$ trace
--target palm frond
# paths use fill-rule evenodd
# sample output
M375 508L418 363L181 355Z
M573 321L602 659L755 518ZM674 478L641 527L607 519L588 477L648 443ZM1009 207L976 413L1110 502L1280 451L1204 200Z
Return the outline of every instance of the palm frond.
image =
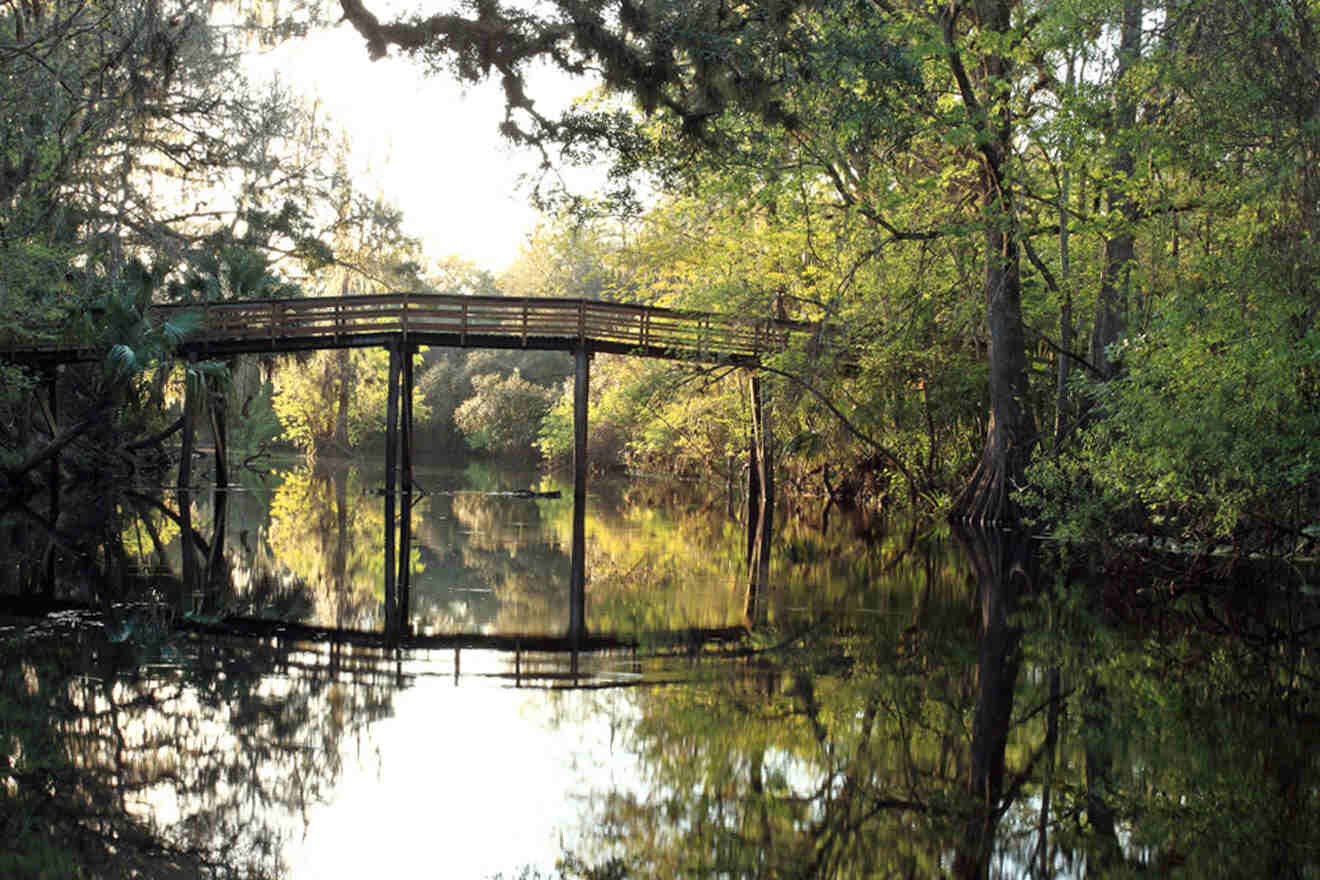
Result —
M124 375L134 372L140 363L136 350L122 342L111 346L107 353L105 362L107 371L114 375Z

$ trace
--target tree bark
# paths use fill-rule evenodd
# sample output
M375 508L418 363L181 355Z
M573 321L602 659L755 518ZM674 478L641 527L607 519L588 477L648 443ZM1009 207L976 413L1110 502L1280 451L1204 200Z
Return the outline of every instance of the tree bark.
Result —
M183 426L183 417L181 416L168 426L160 431L147 437L134 441L124 446L124 451L130 453L143 449L149 446L158 445L172 434L181 430Z
M1014 65L1008 56L991 53L983 58L979 72L985 100L976 92L971 76L963 64L955 30L956 11L949 11L942 20L949 63L968 112L977 126L982 168L980 184L986 266L984 288L989 345L990 417L981 457L970 481L953 506L953 517L981 524L1013 522L1018 513L1010 493L1021 483L1037 436L1027 394L1025 330L1021 312L1020 231L1012 184L1006 172L1012 148L1013 114L1007 97ZM1012 29L1011 0L987 0L972 5L981 30L1007 36Z
M954 516L975 524L994 524L1014 521L1019 513L1011 496L1012 490L1023 483L1036 433L1028 402L1024 327L1021 312L1021 294L1016 233L992 228L985 237L989 258L986 276L987 323L990 339L988 358L990 370L990 417L981 457L971 480L954 505Z
M11 487L17 487L28 474L42 464L58 456L62 450L89 430L103 423L107 416L108 407L99 407L82 420L59 434L44 448L34 453L18 465L2 469Z

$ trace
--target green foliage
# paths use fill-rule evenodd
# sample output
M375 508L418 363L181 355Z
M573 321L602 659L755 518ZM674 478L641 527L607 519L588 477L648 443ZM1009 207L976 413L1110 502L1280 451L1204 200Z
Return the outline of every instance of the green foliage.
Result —
M116 384L171 358L177 348L201 323L200 313L184 312L166 321L152 321L147 314L153 295L160 286L162 272L149 270L137 262L129 264L123 281L93 303L90 313L84 313L84 333L92 337L107 352L104 363L108 382Z
M1172 537L1230 539L1262 526L1290 525L1294 532L1281 546L1291 546L1316 515L1314 504L1320 487L1320 333L1273 277L1247 253L1205 261L1202 276L1165 301L1145 332L1130 336L1111 351L1124 370L1115 380L1081 389L1093 402L1098 418L1081 433L1079 444L1058 457L1043 458L1032 470L1033 489L1028 493L1045 519L1069 537L1096 537L1117 530L1150 528Z
M572 368L572 359L561 352L519 351L492 351L434 348L425 353L417 382L417 394L426 404L425 419L417 422L419 430L429 435L424 447L434 450L470 448L469 440L456 421L458 409L476 396L474 381L477 377L510 378L516 373L524 380L552 394ZM532 425L529 430L535 431L540 426Z
M176 298L186 301L215 302L229 300L287 298L301 293L300 287L282 277L274 267L269 255L252 246L225 242L222 237L215 239L215 249L202 255L185 279L171 285L170 293Z
M342 454L379 440L384 434L388 389L389 354L381 349L318 351L307 356L287 356L274 376L272 406L284 429L283 439L309 455L336 450ZM414 416L420 424L430 418L430 406L424 399L415 399Z
M0 364L0 424L5 436L14 436L18 433L21 422L27 418L27 403L30 395L37 385L35 378L28 372L21 368L11 364Z
M526 453L532 450L543 418L550 407L553 392L524 379L516 368L506 379L492 373L472 377L473 395L459 407L454 416L456 425L474 449L496 454L507 453Z
M198 320L189 313L162 324L146 317L153 301L198 302L291 296L329 281L339 293L351 289L330 267L349 263L374 283L420 288L421 259L416 243L401 234L399 211L353 187L344 159L320 108L302 105L278 83L258 87L247 79L248 38L234 31L223 10L147 0L124 4L47 3L0 8L0 307L7 316L0 343L86 345L105 352L98 376L72 383L81 393L60 398L66 424L92 409L121 408L98 444L113 448L122 433L158 429L169 371L163 366ZM17 400L0 402L15 413L0 434L5 449L46 442ZM292 426L292 437L306 446L321 442L308 416ZM353 424L358 439L371 430L359 417ZM270 436L268 420L254 435L255 443ZM286 405L308 415L311 405ZM17 394L23 386L16 381L4 387Z
M787 352L767 364L785 376L770 391L776 434L784 450L780 465L794 482L819 492L825 467L832 469L826 480L852 496L905 488L904 469L927 495L960 479L980 426L986 371L965 343L978 318L962 294L961 281L937 267L923 268L923 247L905 253L896 245L883 263L869 261L865 252L875 244L854 218L841 221L817 210L817 194L776 187L748 193L744 183L714 174L696 194L668 199L626 226L625 243L601 232L578 234L577 242L595 242L594 261L614 268L617 296L656 305L824 323L846 353L839 364L817 351ZM709 372L600 357L592 371L591 459L596 466L623 464L707 477L741 467L746 455L748 420L745 380L741 373ZM572 450L571 393L565 390L544 426L539 448L549 461L565 461ZM891 279L919 272L935 292L910 279L896 290ZM847 422L821 409L822 398Z
M725 459L723 418L704 419L706 411L724 401L716 394L701 394L693 377L681 368L625 357L603 355L593 359L589 394L588 460L594 469L605 470L625 465L636 468L656 467L675 473L698 473L707 476L711 465L722 466ZM537 446L544 460L558 466L571 463L574 447L574 383L565 381L538 434ZM693 414L679 412L689 406L700 412Z
M36 343L72 337L104 346L106 385L149 375L189 328L143 322L152 296L207 300L296 293L269 253L288 255L313 276L302 288L327 295L421 286L461 294L598 298L814 324L824 342L766 360L783 485L862 500L902 495L938 509L976 472L1013 489L1058 534L1103 537L1120 530L1233 541L1245 548L1304 548L1320 521L1316 322L1320 309L1320 129L1314 104L1320 11L1305 3L1132 2L926 4L906 1L859 7L790 2L777 5L631 4L601 19L565 2L515 14L494 7L451 16L443 33L408 19L386 28L358 2L342 8L376 55L397 44L469 81L499 71L511 107L504 133L578 161L612 161L611 191L594 201L543 188L536 193L568 210L542 228L502 279L453 260L430 266L388 202L353 187L346 157L314 117L275 95L259 101L209 22L172 23L160 5L71 7L64 18L6 6L1 40L0 306L11 316L2 338ZM741 469L747 422L745 392L730 377L600 359L592 373L592 460L700 474ZM571 450L571 402L560 355L442 352L424 356L418 422L440 447L537 448L553 462ZM271 401L291 442L308 451L360 446L378 436L385 389L380 356L354 353L288 360ZM602 74L601 92L557 121L528 113L531 64ZM181 194L233 187L224 209L184 208ZM1053 424L1056 433L1025 476L1019 464ZM8 437L17 437L18 397L1 401ZM309 157L289 169L275 158L291 142ZM627 187L641 181L653 195L644 211Z
M273 390L269 384L264 383L250 397L240 403L239 418L231 420L229 442L232 449L239 452L253 453L266 448L283 436L284 429L273 406Z

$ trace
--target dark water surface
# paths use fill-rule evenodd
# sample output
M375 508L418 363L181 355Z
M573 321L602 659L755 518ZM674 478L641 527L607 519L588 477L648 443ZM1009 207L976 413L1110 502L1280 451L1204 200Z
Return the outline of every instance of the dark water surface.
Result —
M567 627L572 498L517 497L513 490L565 488L539 475L484 466L418 471L427 493L413 508L411 648L383 645L383 505L379 475L345 466L312 469L294 463L230 493L222 552L212 553L212 501L198 500L191 519L206 543L207 586L181 584L174 499L143 487L66 500L55 529L40 509L9 510L0 521L0 669L0 877L509 877L1314 877L1320 875L1320 613L1314 579L1303 567L1240 563L1227 584L1188 581L1157 561L1138 574L1100 575L1094 563L1000 533L962 533L840 513L780 517L762 623L731 641L744 619L746 536L727 499L652 480L593 482L587 510L587 629L618 644L577 653L552 650ZM302 625L277 632L256 619Z

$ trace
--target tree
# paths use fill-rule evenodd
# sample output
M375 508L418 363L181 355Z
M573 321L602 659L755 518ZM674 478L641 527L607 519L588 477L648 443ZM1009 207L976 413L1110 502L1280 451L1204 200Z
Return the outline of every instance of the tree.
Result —
M495 374L477 375L472 378L473 395L459 407L454 416L455 422L473 448L496 454L532 451L543 418L548 410L553 396L553 391L524 380L516 368L510 376L503 378Z
M243 44L192 0L138 0L126 3L40 1L0 6L0 304L7 316L4 338L11 343L70 342L99 347L108 356L99 366L64 368L60 405L49 420L35 419L34 377L17 375L0 392L0 442L12 463L52 457L71 436L61 426L98 424L95 442L75 444L65 462L84 457L97 463L88 472L107 474L106 459L136 435L155 434L161 425L165 368L187 323L155 328L145 315L153 301L291 294L291 276L330 261L319 216L329 172L323 160L326 132L313 113L275 85L256 86L243 74Z
M0 243L15 259L6 261L7 294L49 300L89 292L104 279L114 280L132 259L173 269L210 255L217 231L305 258L317 249L304 212L314 169L279 149L280 143L316 128L306 112L276 87L254 88L240 68L242 46L223 38L220 28L190 3L155 0L115 4L46 1L6 6L0 14L0 63L7 77L0 93L4 152L0 207L4 222Z
M366 440L383 434L388 359L380 349L352 350L341 348L285 357L274 378L274 409L285 427L287 438L310 456L333 450L341 454L350 453ZM315 296L338 296L424 289L421 243L402 231L402 213L381 197L364 194L345 170L346 155L342 144L331 158L336 168L332 188L325 193L333 218L328 224L334 263L318 272L304 287ZM423 399L414 416L421 422L429 418L430 412Z
M399 49L434 70L471 80L498 76L509 106L504 134L565 162L609 156L620 175L643 171L661 191L710 194L745 211L743 255L751 255L784 217L836 235L854 228L853 272L872 268L885 285L930 295L947 285L980 310L961 342L981 357L987 406L977 461L951 506L970 520L1012 520L1036 444L1036 413L1056 409L1053 457L1102 448L1139 457L1133 438L1155 434L1130 422L1103 424L1110 415L1182 411L1173 450L1138 481L1108 482L1138 519L1167 516L1142 499L1179 480L1176 462L1193 453L1212 467L1213 452L1197 453L1197 400L1189 379L1196 357L1168 370L1105 389L1126 365L1158 362L1165 343L1186 340L1254 369L1247 337L1274 336L1269 368L1241 386L1269 385L1290 412L1315 396L1310 335L1315 316L1315 230L1314 115L1316 21L1310 3L1251 2L1234 6L1191 0L1155 5L1133 0L1046 4L1009 0L758 3L748 4L559 0L530 12L487 0L475 0L451 13L384 22L361 0L341 0L340 7L375 58ZM1304 443L1271 440L1258 450L1265 459L1286 448L1289 496L1301 504L1285 517L1259 504L1281 481L1255 468L1238 476L1247 510L1295 532L1314 519L1317 492ZM593 74L608 94L634 102L581 104L557 119L538 112L532 70L543 61L571 74ZM811 299L771 282L784 267L747 261L748 289L707 284L707 301L766 309L788 296ZM1218 321L1204 322L1180 301L1208 288L1225 310L1237 302L1243 345L1224 346ZM878 314L881 297L856 296L852 282L817 300L827 316L842 315L844 298ZM1060 381L1048 395L1030 380L1039 362L1052 362ZM1067 367L1075 363L1087 372L1068 394ZM1254 416L1235 404L1227 422L1244 425ZM939 369L962 369L961 360L940 358ZM1076 420L1070 398L1091 402ZM1240 57L1254 58L1251 77L1241 73ZM1057 259L1041 245L1047 239L1061 244ZM1284 438L1305 430L1288 418ZM1073 326L1072 314L1087 315L1091 326ZM1057 336L1040 328L1063 317Z
M1074 207L1079 226L1101 245L1094 257L1097 318L1090 357L1107 382L1078 386L1091 404L1089 423L1060 454L1042 458L1028 475L1039 518L1064 534L1093 537L1125 530L1275 552L1311 547L1320 498L1315 461L1316 343L1316 177L1309 163L1317 154L1312 93L1319 82L1316 65L1297 61L1316 52L1317 11L1304 4L1219 4L1186 1L1147 11L1133 34L1139 4L1124 4L1111 89L1086 89L1073 107L1092 132L1100 164L1089 173L1098 211L1087 218L1087 205Z

